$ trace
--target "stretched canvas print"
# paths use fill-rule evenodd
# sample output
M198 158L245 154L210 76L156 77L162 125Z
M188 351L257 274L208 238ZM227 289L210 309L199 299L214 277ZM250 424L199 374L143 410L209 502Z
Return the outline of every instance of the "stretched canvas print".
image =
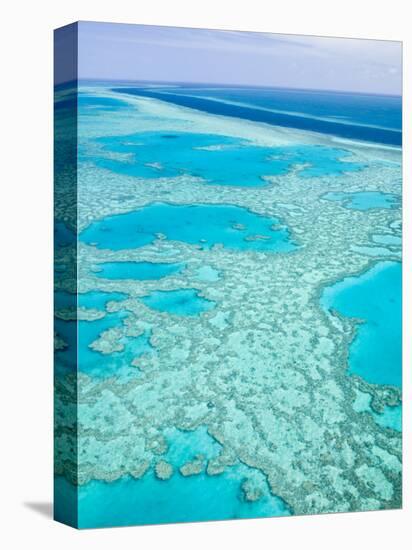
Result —
M392 509L401 508L401 174L401 44L397 42L117 24L80 22L55 30L55 519L82 528Z

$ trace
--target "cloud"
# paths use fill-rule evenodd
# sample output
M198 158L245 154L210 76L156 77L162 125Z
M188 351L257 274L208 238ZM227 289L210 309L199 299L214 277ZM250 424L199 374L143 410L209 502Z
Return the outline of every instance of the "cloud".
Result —
M389 93L401 93L401 44L397 42L233 31L121 24L81 22L79 26L80 60L80 77L148 80L252 84L256 85L350 90Z

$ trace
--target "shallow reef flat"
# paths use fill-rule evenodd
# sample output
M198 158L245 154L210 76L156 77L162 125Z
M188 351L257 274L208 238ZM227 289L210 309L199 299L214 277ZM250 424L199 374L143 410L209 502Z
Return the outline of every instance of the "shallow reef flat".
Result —
M112 486L112 510L125 510L119 486L135 492L135 502L144 505L137 495L159 491L159 498L151 503L152 521L166 521L176 494L183 495L176 507L177 520L210 519L207 509L200 516L190 515L190 495L209 487L224 492L225 480L233 498L219 517L302 514L396 508L401 506L401 436L398 420L388 418L401 407L401 390L395 385L375 384L349 371L350 350L361 320L321 306L323 290L346 278L362 276L380 261L400 262L401 208L400 150L350 142L336 144L332 137L207 114L152 99L125 96L106 89L86 88L86 94L121 100L128 106L117 109L108 104L103 118L86 109L80 111L79 140L82 153L78 176L78 259L79 297L99 291L117 299L99 302L102 320L80 321L80 334L86 325L113 319L117 322L86 342L89 352L105 358L133 344L133 339L145 334L147 348L115 359L106 373L87 372L80 363L76 392L67 370L56 379L60 422L56 429L57 471L64 483L78 484L90 511L100 501L92 492L109 501ZM362 168L333 175L301 174L309 165L297 158L285 173L266 176L264 186L215 185L202 180L202 173L147 178L113 171L93 159L97 157L130 163L120 152L104 149L99 139L104 136L127 136L139 132L191 132L247 140L256 147L323 147L344 149L347 155L342 161ZM216 239L207 244L207 236L190 240L182 232L168 236L164 226L150 228L151 237L134 246L110 246L110 233L103 247L87 234L117 217L131 216L152 204L170 204L176 208L190 205L227 206L246 210L261 220L276 219L275 227L294 245L280 250L261 247L230 247ZM176 315L164 308L152 308L147 296L163 297L177 291L214 305L192 315ZM180 265L161 277L104 277L104 266L123 262ZM397 199L371 208L355 208L350 198L359 193L381 193ZM196 438L186 456L181 437L203 431L215 447L215 454L208 454L206 439ZM74 292L69 275L62 272L56 280L57 291ZM69 239L57 259L62 265L74 249ZM78 467L69 456L76 432L78 436ZM233 502L261 502L261 508L236 507ZM78 431L74 428L72 408L78 399ZM265 243L265 233L250 234L252 242ZM83 315L97 306L83 302ZM231 219L233 232L246 229ZM68 228L76 226L70 218L64 220ZM140 238L146 229L135 225ZM86 524L88 511L83 509Z

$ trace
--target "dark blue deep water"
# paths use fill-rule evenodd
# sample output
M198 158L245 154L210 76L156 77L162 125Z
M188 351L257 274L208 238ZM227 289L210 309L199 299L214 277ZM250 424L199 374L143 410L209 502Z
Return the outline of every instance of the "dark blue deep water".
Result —
M236 87L188 86L161 88L140 87L118 87L113 89L117 92L152 98L218 115L228 116L281 126L335 135L343 138L368 141L397 146L402 144L402 97L325 91Z

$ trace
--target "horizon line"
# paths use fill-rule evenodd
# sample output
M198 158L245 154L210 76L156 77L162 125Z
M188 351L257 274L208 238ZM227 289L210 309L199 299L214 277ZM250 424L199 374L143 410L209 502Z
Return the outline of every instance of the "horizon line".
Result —
M322 92L348 94L368 95L386 97L403 98L403 89L401 94L353 90L345 90L322 88L301 88L273 85L257 85L237 83L224 83L214 82L192 81L176 81L154 80L113 79L107 79L95 77L78 77L76 80L79 83L83 81L88 81L106 83L128 83L161 84L188 85L206 86L211 87L211 86L232 88L259 88L271 90L284 90L314 92ZM72 80L58 83L56 86L76 81L73 78Z

